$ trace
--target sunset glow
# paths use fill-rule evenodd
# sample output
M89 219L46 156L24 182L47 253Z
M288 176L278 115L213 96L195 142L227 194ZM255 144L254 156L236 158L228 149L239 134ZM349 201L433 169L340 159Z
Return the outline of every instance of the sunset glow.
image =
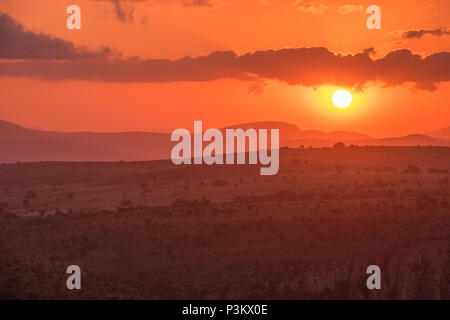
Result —
M450 47L447 30L450 1L436 0L432 7L428 1L381 0L376 3L382 8L382 26L380 30L369 30L366 25L368 3L350 5L344 0L325 0L317 2L315 7L302 5L303 1L219 1L108 1L80 0L76 2L82 10L81 30L68 30L66 25L68 1L24 0L1 2L3 30L10 30L13 51L3 52L0 72L1 103L0 118L29 127L50 130L75 131L140 131L153 130L167 132L179 127L189 127L194 120L201 119L214 128L259 120L288 120L296 125L324 131L351 130L381 137L431 131L448 125L450 89L446 61ZM352 94L352 103L344 108L332 103L333 92L344 88ZM424 105L432 106L434 112L424 114ZM32 39L34 44L25 45L25 39ZM315 99L317 91L327 93ZM334 90L328 95L328 87Z
M146 300L142 313L151 318L178 319L291 319L309 315L302 300L450 300L450 271L450 0L57 0L0 0L0 300ZM11 304L11 312L18 313L17 305ZM80 317L88 313L77 307ZM314 304L312 312L323 311ZM99 315L110 309L105 305Z

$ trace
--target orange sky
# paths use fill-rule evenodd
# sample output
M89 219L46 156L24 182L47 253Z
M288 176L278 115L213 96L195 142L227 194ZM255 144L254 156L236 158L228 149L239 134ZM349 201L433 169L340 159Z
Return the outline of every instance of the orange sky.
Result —
M408 1L365 0L341 1L249 0L245 1L229 0L212 1L215 6L189 7L183 4L183 0L121 1L120 7L126 15L133 10L133 19L119 20L112 0L3 0L0 5L0 11L7 14L25 27L27 31L46 34L73 42L75 46L86 46L93 51L105 45L121 53L123 59L134 55L142 59L178 59L188 55L195 57L206 55L218 50L231 50L240 55L259 50L311 47L323 47L334 53L355 54L373 46L376 53L371 59L381 59L390 52L406 48L423 57L450 50L449 35L436 36L427 34L419 38L404 39L400 34L405 31L448 27L450 15L450 0ZM376 137L380 137L430 131L450 125L450 86L449 82L438 82L436 91L416 90L411 83L385 87L382 83L368 83L361 93L353 90L355 101L350 108L339 110L331 106L330 95L337 86L304 86L259 76L259 80L219 79L195 81L155 82L106 82L86 80L65 80L49 81L26 77L11 77L2 75L0 79L0 118L29 127L43 129L109 131L139 130L168 132L180 127L192 128L193 120L203 120L206 127L221 127L227 125L262 120L281 120L293 123L304 129L359 131ZM66 7L70 4L80 5L82 12L82 30L69 30L65 27ZM365 9L370 4L380 5L382 12L382 30L367 30ZM314 2L315 7L324 11L320 14L298 10L304 2ZM338 13L338 9L346 4L355 5L356 10L345 15Z

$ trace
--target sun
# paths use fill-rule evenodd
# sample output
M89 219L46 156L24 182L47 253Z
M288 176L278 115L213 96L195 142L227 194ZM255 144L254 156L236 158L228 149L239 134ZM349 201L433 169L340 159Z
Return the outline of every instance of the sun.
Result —
M334 93L332 97L332 101L335 106L339 108L347 108L352 102L352 95L346 90L341 89L334 92Z

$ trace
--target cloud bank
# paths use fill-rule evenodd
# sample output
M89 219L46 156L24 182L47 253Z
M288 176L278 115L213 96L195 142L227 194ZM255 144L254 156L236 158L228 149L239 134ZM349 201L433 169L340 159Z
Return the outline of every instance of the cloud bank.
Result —
M37 33L25 30L24 27L8 15L0 13L0 59L100 59L105 58L111 54L112 50L108 47L104 47L99 50L92 50L82 47L76 47L72 42L68 41L41 33Z
M130 59L114 58L109 48L96 51L76 47L73 43L46 35L25 31L22 25L18 24L8 15L2 14L0 18L0 59L4 59L0 64L0 76L27 77L52 81L61 80L79 80L113 82L163 82L186 81L208 81L229 78L256 82L260 79L269 79L278 80L289 84L314 87L322 85L333 85L358 88L362 88L370 82L380 82L383 86L392 87L412 82L417 89L434 90L438 83L450 81L450 52L441 52L426 56L415 55L409 50L396 50L379 59L372 59L373 48L367 49L360 53L351 55L336 54L323 47L282 49L258 51L240 55L232 51L215 51L206 56L192 57L188 56L177 60L161 59L153 59L143 60L138 58ZM258 94L261 85L257 85L251 91Z
M355 55L341 55L332 53L327 48L317 47L259 51L239 56L231 51L218 51L198 58L187 57L177 60L156 59L144 60L76 60L60 62L40 60L0 63L0 76L29 77L48 80L80 80L114 82L162 82L185 81L208 81L228 78L244 80L275 79L292 85L317 86L329 84L350 87L361 88L370 82L378 82L388 87L401 85L407 83L414 83L417 89L434 90L439 82L450 81L450 52L442 52L423 57L408 50L393 51L381 59L373 60L366 51Z

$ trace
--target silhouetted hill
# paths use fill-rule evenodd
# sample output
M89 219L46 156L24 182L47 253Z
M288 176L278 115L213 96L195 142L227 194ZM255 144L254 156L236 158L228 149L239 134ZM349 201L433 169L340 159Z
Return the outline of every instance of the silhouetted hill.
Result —
M381 139L375 139L374 143L378 145L395 146L416 146L414 145L429 146L450 145L449 143L450 141L446 141L442 139L437 139L426 135L420 134L407 135L407 136L387 138Z
M368 140L373 138L369 136L364 134L355 132L341 131L334 131L329 133L315 130L302 131L300 137L303 139L326 140Z
M168 134L144 132L105 133L83 132L58 132L27 129L1 120L0 125L0 162L33 161L92 161L147 160L168 158L170 150L170 138Z
M434 138L426 135L418 134L414 134L405 136L379 139L363 139L359 140L351 139L334 139L330 138L326 139L299 139L287 141L284 145L291 147L297 147L301 145L305 146L322 147L326 146L329 147L333 146L337 141L341 141L348 145L371 146L444 146L450 146L450 139L444 139Z
M255 122L235 125L229 126L222 128L222 130L227 129L232 129L241 128L245 130L250 128L259 129L280 129L280 141L284 141L288 140L293 139L300 136L303 132L295 125L291 124L281 121L265 121L263 122Z
M308 140L312 139L313 140L359 140L372 139L370 136L356 132L342 131L325 132L317 130L305 130L303 131L295 125L281 121L267 121L263 122L255 122L230 126L223 129L230 128L236 128L249 129L247 128L262 129L268 128L275 129L280 129L280 142L286 142L292 140L303 139Z
M47 131L28 129L15 124L0 120L0 162L60 161L132 161L166 159L170 158L170 152L173 144L170 140L170 134L166 133L142 132L113 132L109 133L87 132L65 132ZM343 131L325 132L314 130L303 131L295 125L280 121L269 121L265 122L256 122L230 126L222 129L231 128L280 129L280 146L297 147L301 145L318 147L331 146L338 141L342 141L347 144L366 145L382 145L391 146L436 145L450 146L450 140L433 138L426 135L413 135L383 139L374 139L361 133Z
M349 141L348 145L349 144L354 144L364 146L364 145L379 146L450 146L450 140L446 139L439 139L431 137L426 135L420 134L412 134L410 135L397 137L377 139L366 140L356 141Z

